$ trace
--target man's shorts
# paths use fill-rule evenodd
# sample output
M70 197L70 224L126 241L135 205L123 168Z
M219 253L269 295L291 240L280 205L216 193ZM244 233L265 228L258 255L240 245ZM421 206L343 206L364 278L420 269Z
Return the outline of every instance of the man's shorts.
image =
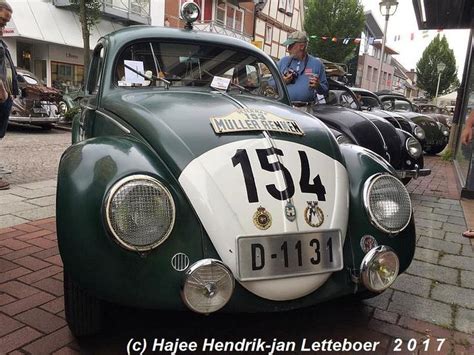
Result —
M1 103L0 104L0 139L4 137L5 135L8 124L8 121L12 106L13 102L13 100L10 96L5 102Z

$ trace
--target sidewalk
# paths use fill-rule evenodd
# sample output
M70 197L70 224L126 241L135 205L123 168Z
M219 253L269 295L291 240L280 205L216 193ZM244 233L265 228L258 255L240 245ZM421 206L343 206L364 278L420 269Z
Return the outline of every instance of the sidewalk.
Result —
M331 309L323 325L319 320L312 330L316 335L321 327L335 328L333 335L357 339L367 337L383 340L384 353L391 353L395 337L405 340L418 339L420 353L425 353L421 347L422 339L447 338L446 343L439 353L474 354L474 248L471 240L462 237L460 233L466 229L466 217L470 217L467 223L474 228L474 200L458 201L459 192L454 181L454 170L451 163L442 161L437 157L426 157L426 166L433 169L432 175L412 182L407 187L411 193L417 226L417 248L413 262L405 274L401 275L391 288L380 296L366 301L362 311L356 311L351 307L344 311L352 321L337 321L340 316L330 312L343 312L337 306L327 305L323 308ZM62 277L62 265L56 242L54 211L55 197L55 179L41 182L15 186L6 191L0 191L0 354L72 354L81 352L92 353L124 353L127 337L104 335L88 344L77 344L64 321ZM152 327L149 331L154 337L161 334ZM179 330L174 337L180 337Z

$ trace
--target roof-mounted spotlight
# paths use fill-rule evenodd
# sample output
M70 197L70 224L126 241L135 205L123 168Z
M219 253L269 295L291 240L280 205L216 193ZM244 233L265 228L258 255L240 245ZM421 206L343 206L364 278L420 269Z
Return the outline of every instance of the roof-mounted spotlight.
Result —
M195 3L191 1L186 1L182 6L180 11L181 17L185 22L186 20L186 24L184 28L190 30L193 28L192 23L196 21L200 16L200 10L199 6Z

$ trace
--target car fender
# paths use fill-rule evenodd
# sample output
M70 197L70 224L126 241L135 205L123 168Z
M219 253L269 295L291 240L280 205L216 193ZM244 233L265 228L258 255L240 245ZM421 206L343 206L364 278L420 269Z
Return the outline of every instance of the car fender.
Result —
M173 296L180 290L162 286L162 284L179 285L182 275L171 267L171 258L178 253L187 254L191 263L203 258L202 243L203 232L193 210L186 199L175 179L156 154L144 144L134 139L122 137L99 137L85 140L68 148L61 157L58 176L56 213L57 219L58 242L65 268L72 277L85 288L94 289L98 297L121 303L122 299L135 299L140 304L152 304L154 300L146 299L152 294L162 294L161 298L181 307L182 303ZM127 250L119 246L108 230L103 215L104 202L108 191L120 179L135 174L143 174L151 176L162 182L172 195L176 208L176 213L174 227L168 238L159 246L145 254ZM135 280L138 274L150 280L150 284L142 289L153 288L155 292L141 292L137 295Z

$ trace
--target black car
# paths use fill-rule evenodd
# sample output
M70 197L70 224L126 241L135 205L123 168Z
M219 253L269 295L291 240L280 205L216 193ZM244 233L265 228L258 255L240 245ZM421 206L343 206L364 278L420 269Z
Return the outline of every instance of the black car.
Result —
M363 111L354 93L343 83L329 79L329 93L325 104L314 105L313 114L331 128L339 144L355 144L366 148L380 155L395 168L399 177L406 183L412 178L429 175L432 170L423 168L424 164L421 145L410 133L395 127L384 119Z
M430 154L436 154L442 151L448 143L449 133L449 128L432 118L422 113L415 112L412 102L402 95L398 94L388 93L383 92L379 93L376 92L382 103L382 108L387 111L393 111L417 124L425 131L426 141L423 147L424 151Z
M418 139L422 146L424 146L426 142L426 136L424 130L420 126L396 112L385 111L382 107L382 103L377 95L368 90L360 88L351 87L350 89L355 93L359 101L362 110L366 111L370 111L370 113L385 119L391 123L394 127L399 128L411 134Z

